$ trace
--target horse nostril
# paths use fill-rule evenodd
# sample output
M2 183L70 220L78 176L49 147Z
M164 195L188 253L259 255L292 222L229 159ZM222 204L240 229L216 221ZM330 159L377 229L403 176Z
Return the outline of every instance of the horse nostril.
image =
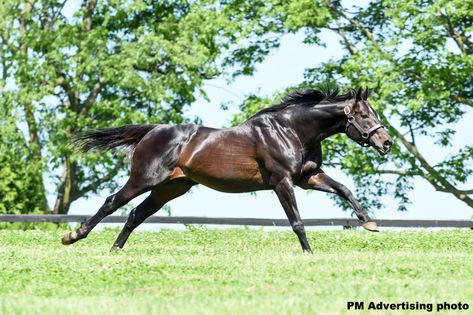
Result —
M383 145L385 146L383 147L391 147L392 145L392 141L388 140L386 140Z

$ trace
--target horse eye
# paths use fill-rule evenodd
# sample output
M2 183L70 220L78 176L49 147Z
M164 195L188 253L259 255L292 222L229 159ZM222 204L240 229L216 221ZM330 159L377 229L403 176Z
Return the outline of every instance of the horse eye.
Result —
M360 115L362 116L360 117L365 119L369 117L369 115L365 113L361 113Z

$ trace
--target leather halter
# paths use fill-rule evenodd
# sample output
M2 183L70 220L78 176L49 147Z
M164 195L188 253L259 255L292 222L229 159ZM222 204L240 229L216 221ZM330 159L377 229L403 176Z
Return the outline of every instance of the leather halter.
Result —
M349 126L353 126L358 132L361 138L361 140L353 140L360 144L361 146L366 147L370 145L367 142L377 129L384 128L384 126L379 123L375 124L375 125L368 129L363 128L356 122L355 117L351 114L351 110L350 106L345 106L344 108L344 112L347 117L347 120L345 128L345 133L349 134L348 133Z

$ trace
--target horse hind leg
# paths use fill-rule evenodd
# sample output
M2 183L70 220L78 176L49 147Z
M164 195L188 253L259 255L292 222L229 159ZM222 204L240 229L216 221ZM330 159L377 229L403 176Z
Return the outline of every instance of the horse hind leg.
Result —
M131 184L130 179L117 193L107 197L104 203L97 212L96 214L81 224L81 226L75 231L66 233L62 238L62 244L69 245L74 243L79 240L87 237L87 236L94 227L107 216L111 214L134 198L150 189L145 186L138 186Z
M102 219L111 214L134 198L171 178L172 172L176 167L180 153L181 147L175 144L182 140L183 134L177 139L173 127L158 129L154 134L152 130L149 136L145 137L135 148L131 165L131 176L125 185L120 191L113 195L108 197L105 202L96 214L82 224L76 231L67 233L63 236L62 241L63 245L68 245L86 237L90 232Z
M117 193L106 198L105 202L94 216L85 221L76 231L65 233L62 239L62 244L69 245L79 240L87 237L87 236L94 227L107 216L111 215L113 213L119 208L125 205L134 198L152 189L157 185L167 180L171 176L171 172L165 167L161 167L161 171L158 176L149 177L149 174L153 174L148 167L139 168L132 165L132 174L126 184Z
M128 219L119 235L110 250L120 249L124 246L128 238L135 228L145 221L149 217L158 211L168 202L186 193L190 188L196 184L196 183L186 178L178 178L157 186L152 191L150 195L139 205L130 212Z

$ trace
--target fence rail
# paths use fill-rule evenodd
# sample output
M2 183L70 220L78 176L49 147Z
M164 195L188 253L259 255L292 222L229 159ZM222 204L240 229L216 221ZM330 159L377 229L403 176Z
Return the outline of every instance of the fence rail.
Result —
M236 225L259 226L289 226L287 219L253 218L204 217L184 216L172 216L168 217L162 216L151 216L143 223L180 224L198 224L221 225ZM381 219L376 221L378 225L382 227L417 227L427 228L431 227L454 228L473 228L473 220L385 220ZM0 222L31 222L35 223L46 222L58 223L69 222L83 222L91 217L87 215L32 215L28 214L22 215L5 214L0 216ZM360 222L356 219L348 218L329 218L327 219L303 219L304 226L332 226L355 227L360 226ZM127 216L108 216L101 222L106 223L123 223L127 221Z

